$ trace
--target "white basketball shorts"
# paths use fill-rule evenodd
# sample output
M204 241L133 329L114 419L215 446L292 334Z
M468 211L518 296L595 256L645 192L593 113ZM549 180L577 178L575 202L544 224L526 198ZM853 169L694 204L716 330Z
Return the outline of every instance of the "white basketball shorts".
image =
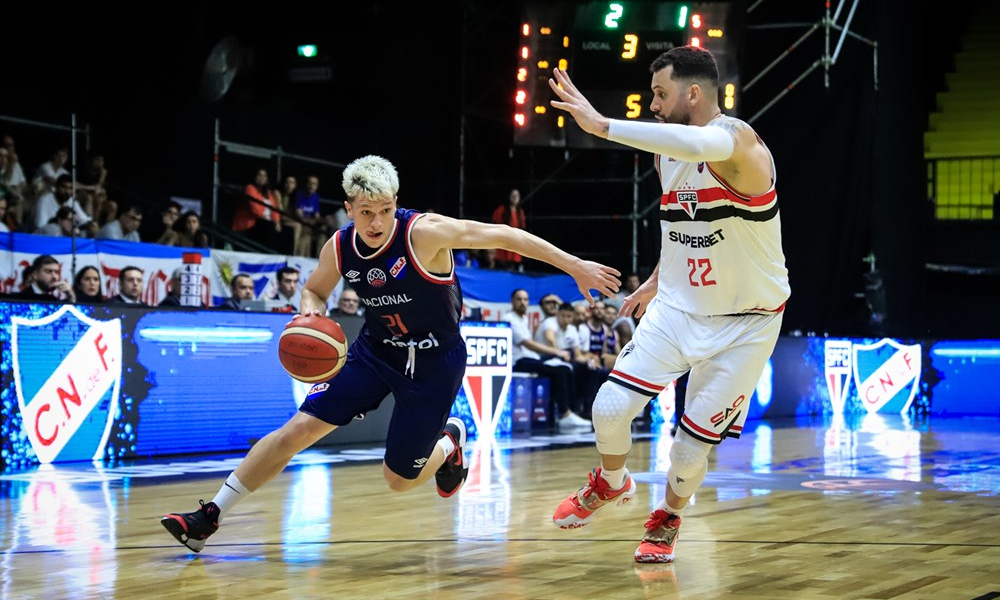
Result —
M676 310L655 297L640 321L633 338L622 350L609 377L610 381L653 398L669 383L690 370L690 374L680 428L696 438L710 444L718 444L726 437L739 437L747 415L749 402L764 367L774 348L780 331L782 313L711 316L699 316Z

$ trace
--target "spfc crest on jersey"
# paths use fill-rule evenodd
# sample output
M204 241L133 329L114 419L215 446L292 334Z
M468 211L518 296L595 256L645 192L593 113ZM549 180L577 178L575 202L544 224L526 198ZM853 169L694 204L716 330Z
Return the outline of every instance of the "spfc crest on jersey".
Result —
M50 315L39 320L12 316L12 357L17 399L23 421L22 430L27 436L41 464L57 461L101 460L119 405L119 395L122 372L122 343L121 324L119 320L99 321L88 317L73 306L67 305Z
M678 205L692 218L693 218L697 209L698 201L698 195L696 191L678 191L676 195Z
M912 402L920 381L921 365L921 348L919 344L907 346L890 339L884 339L872 345L854 344L852 350L854 378L861 403L869 413L906 413Z

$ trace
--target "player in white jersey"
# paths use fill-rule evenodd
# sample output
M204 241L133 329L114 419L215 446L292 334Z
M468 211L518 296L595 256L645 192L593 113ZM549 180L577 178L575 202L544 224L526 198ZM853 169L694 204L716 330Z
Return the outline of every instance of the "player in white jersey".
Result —
M646 532L633 558L638 562L673 562L682 511L707 474L708 455L714 444L740 435L751 395L776 342L789 286L781 247L774 164L769 150L745 122L723 115L718 104L718 68L709 51L685 45L664 53L651 64L652 110L659 123L611 120L601 115L575 87L566 72L557 68L549 85L558 97L551 106L570 113L584 132L654 153L663 191L660 211L662 246L659 264L650 278L624 300L620 313L643 316L632 340L620 352L608 381L601 386L593 406L593 423L602 464L590 474L588 483L561 503L552 518L563 529L585 526L600 508L629 501L637 489L625 466L631 443L630 421L671 381L690 370L685 413L671 448L666 497L645 523Z

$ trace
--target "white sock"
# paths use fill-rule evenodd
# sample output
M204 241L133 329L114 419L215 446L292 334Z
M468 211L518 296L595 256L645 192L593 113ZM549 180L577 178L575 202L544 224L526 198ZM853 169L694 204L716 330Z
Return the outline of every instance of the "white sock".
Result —
M684 508L679 509L672 507L667 503L666 498L660 501L657 507L657 510L664 510L669 513L680 516L683 512Z
M445 458L449 457L456 447L455 443L449 435L442 435L437 442L437 446L443 449Z
M224 514L251 493L239 480L234 473L231 473L212 501L220 508L220 513L219 522L221 523Z
M602 467L601 471L601 475L604 480L607 481L611 488L617 490L623 486L628 473L627 468L623 466L621 469L611 470Z

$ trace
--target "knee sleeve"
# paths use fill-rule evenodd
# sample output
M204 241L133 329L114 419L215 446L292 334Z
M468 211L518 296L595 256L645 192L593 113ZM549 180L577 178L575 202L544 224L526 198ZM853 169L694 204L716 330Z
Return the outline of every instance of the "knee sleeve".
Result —
M672 491L679 496L686 498L692 496L701 484L707 473L708 462L707 457L712 448L711 445L696 439L683 431L679 431L673 442L670 453L670 466L668 470L668 482Z
M596 432L597 448L601 454L612 455L626 455L631 447L631 421L649 401L649 397L608 381L599 388L592 406L592 422Z

